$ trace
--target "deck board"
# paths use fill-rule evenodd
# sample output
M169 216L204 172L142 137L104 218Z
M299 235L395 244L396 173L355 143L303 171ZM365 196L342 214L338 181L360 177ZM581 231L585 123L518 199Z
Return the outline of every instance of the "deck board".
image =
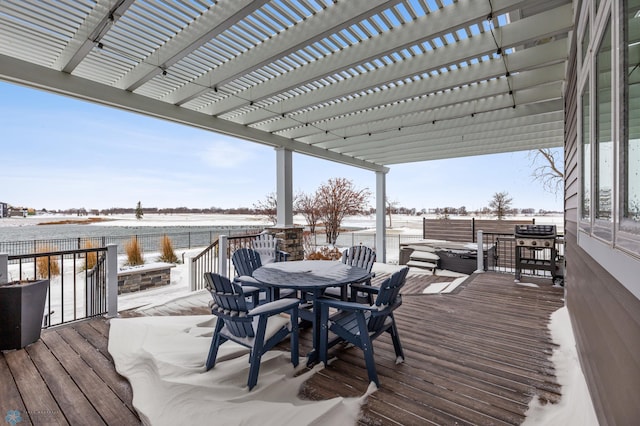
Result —
M56 401L61 411L70 424L85 424L98 425L105 424L85 394L78 388L59 362L44 344L40 341L31 345L27 348L27 352L40 372L51 394Z
M373 343L381 388L369 396L361 411L358 425L490 424L501 425L522 423L530 400L535 397L554 402L559 401L561 389L555 378L553 365L550 359L554 347L547 327L551 313L563 306L564 289L551 286L550 280L533 280L539 287L516 285L511 275L487 273L474 275L451 294L427 295L421 292L429 283L451 281L450 277L423 275L410 277L403 293L403 304L396 312L398 327L406 357L405 363L397 364L390 337L382 336ZM42 339L23 350L0 352L0 411L21 410L24 424L41 424L47 422L62 424L141 424L132 405L132 392L129 383L116 372L108 348L109 323L106 319L96 318L43 331ZM307 380L301 388L301 396L313 401L339 396L348 397L362 396L368 387L366 367L360 350L337 345L330 353L331 363ZM171 313L184 315L206 314L208 308L186 305ZM305 355L311 347L310 329L302 329L300 339L300 352ZM381 273L374 281L383 280L387 276ZM129 312L122 316L135 316L139 313ZM287 341L280 344L283 350L287 348Z

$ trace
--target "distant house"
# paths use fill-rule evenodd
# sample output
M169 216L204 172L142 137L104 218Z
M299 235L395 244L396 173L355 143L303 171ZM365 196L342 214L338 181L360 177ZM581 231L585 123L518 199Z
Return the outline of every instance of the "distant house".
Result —
M8 217L9 214L8 209L8 204L3 202L0 202L0 218Z

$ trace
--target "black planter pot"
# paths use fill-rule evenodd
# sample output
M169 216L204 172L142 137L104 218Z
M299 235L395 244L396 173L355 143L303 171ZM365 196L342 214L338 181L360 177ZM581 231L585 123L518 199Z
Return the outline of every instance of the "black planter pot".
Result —
M15 349L20 349L38 340L40 337L47 291L49 286L49 280L39 280L21 284L17 283L4 285L0 285L0 350Z

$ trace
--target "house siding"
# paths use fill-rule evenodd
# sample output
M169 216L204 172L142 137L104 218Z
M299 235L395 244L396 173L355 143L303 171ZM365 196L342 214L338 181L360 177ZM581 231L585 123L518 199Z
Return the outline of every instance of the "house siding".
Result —
M566 269L565 276L566 302L570 315L580 361L600 424L605 425L627 425L636 424L640 418L640 405L638 399L640 388L640 301L634 296L591 256L578 245L579 168L578 159L578 101L576 61L576 43L574 38L571 49L567 72L568 77L565 96L565 212Z

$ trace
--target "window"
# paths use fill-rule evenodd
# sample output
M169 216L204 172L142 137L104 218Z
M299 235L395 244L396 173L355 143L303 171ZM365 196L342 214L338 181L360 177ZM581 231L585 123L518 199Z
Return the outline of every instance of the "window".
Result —
M588 78L581 98L582 112L582 169L581 173L582 177L582 194L581 218L587 222L582 225L583 229L590 229L591 207L590 199L591 189L591 145L590 140L591 136L590 127L590 102L589 81Z
M591 0L581 2L577 32L577 85L578 133L577 148L579 185L573 189L578 192L578 217L579 223L578 244L632 292L640 292L637 270L640 266L640 0L617 0L596 2Z
M626 78L627 93L626 100L626 127L628 131L625 142L625 177L626 183L624 217L640 223L640 55L640 34L638 30L640 26L640 0L629 1L629 8L627 12L627 36L626 63L627 67Z
M622 136L621 153L623 168L621 179L622 189L622 209L620 243L623 247L640 253L640 242L638 237L640 233L640 31L640 0L630 0L627 4L624 14L625 23L624 54L624 70L622 78L625 86L623 127L625 131Z
M579 90L578 105L580 124L578 145L580 181L579 192L579 217L580 229L586 237L593 237L615 250L622 250L640 258L640 0L602 2L598 10L598 19L594 22L589 18L595 3L583 2L581 22L578 38L579 69L578 74Z
M611 23L609 22L602 38L596 54L595 105L596 111L594 111L596 122L594 150L595 160L594 204L593 204L596 222L594 226L594 233L598 236L609 241L612 239L613 197L614 157L612 127L612 80L611 35Z

